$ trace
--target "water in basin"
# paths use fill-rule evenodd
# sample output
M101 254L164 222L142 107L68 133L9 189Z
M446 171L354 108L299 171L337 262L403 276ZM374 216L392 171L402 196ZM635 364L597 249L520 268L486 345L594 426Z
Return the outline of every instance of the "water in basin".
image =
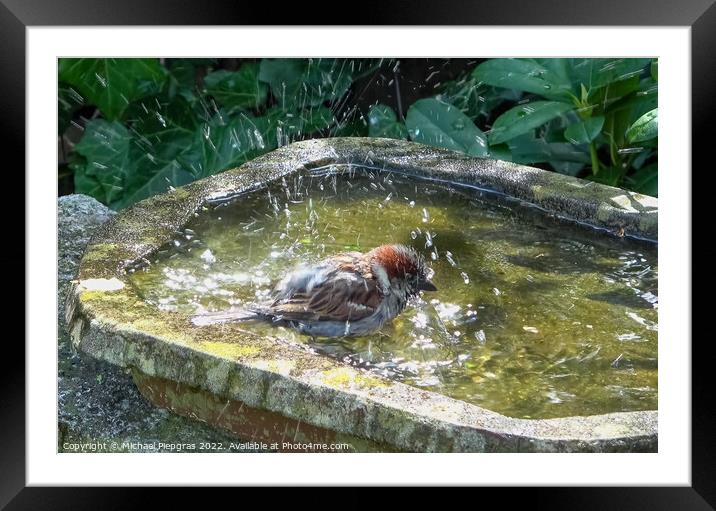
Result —
M220 204L206 206L148 265L132 271L131 280L145 300L166 311L222 310L269 298L273 284L298 262L313 261L341 251L365 251L387 242L415 246L431 263L438 292L426 293L379 333L368 336L336 339L313 339L284 328L257 322L245 322L243 328L279 337L287 342L307 344L316 351L410 385L437 392L514 417L544 418L652 409L657 408L657 246L565 223L518 201L471 188L410 178L399 174L342 165L294 176L280 183Z

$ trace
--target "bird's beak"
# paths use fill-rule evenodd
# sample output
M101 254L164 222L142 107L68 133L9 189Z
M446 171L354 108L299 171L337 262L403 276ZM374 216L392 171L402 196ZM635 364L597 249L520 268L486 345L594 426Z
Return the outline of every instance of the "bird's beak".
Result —
M420 281L418 285L418 289L420 290L427 291L437 291L437 288L432 282L428 281Z

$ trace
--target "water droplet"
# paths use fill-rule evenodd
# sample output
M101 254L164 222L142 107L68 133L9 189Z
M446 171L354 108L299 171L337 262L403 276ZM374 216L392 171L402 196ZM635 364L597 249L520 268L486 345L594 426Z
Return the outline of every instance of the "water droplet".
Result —
M610 367L617 368L619 365L619 363L623 357L623 353L620 353L616 359L610 364L612 366Z
M626 148L620 149L616 152L619 154L633 154L638 153L643 151L645 149L642 147L634 147L630 148Z
M414 230L410 232L411 239L415 240L417 237L418 236L416 232Z
M428 231L426 231L425 236L426 239L425 248L429 248L429 247L433 246L432 236L430 232Z
M450 264L450 265L454 267L456 266L456 262L454 260L452 256L452 253L448 251L446 251L446 258Z
M107 87L107 82L106 78L101 75L97 73L95 73L95 77L102 87Z
M210 249L206 249L200 256L202 260L208 264L212 264L212 263L216 262L216 258Z
M632 332L631 332L615 336L619 341L626 342L630 342L639 341L643 338L642 337Z
M163 116L157 112L155 112L156 117L162 126L162 127L166 128L167 127L167 123Z
M470 280L470 279L467 273L465 272L461 272L460 275L462 278L465 284L469 284Z
M486 340L486 335L483 330L479 330L474 333L474 335L478 342L482 343L480 344L485 344Z

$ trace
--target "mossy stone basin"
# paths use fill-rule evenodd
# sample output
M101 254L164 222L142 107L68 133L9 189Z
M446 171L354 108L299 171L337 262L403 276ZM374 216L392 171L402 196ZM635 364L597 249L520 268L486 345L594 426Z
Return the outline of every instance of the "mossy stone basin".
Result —
M237 323L195 328L183 311L166 312L148 304L133 285L126 271L147 260L176 235L204 205L247 193L292 174L329 165L371 166L412 176L490 189L538 206L545 215L561 217L621 235L657 239L657 199L516 164L475 158L414 143L384 139L336 138L293 143L231 170L144 201L116 215L91 241L80 264L79 274L67 302L67 315L74 344L81 350L97 358L132 369L137 386L153 403L234 432L239 437L275 444L277 450L328 450L331 443L347 444L357 451L478 452L560 452L655 451L657 447L657 411L651 410L544 419L525 419L508 417L464 401L387 379L268 335L259 335Z

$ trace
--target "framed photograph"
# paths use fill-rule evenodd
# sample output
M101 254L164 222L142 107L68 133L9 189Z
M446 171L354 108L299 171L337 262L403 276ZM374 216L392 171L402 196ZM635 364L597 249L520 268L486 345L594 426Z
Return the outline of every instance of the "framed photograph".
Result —
M710 119L715 62L709 53L716 13L710 2L690 2L676 13L667 5L582 6L578 4L447 6L357 14L349 25L304 21L312 26L285 25L297 6L274 13L237 13L234 6L108 4L101 14L90 2L4 2L0 9L5 40L3 110L11 127L6 138L22 146L17 126L26 126L27 248L26 372L5 373L3 420L6 432L0 505L38 509L48 486L324 485L596 486L569 490L569 506L651 507L708 509L714 501L712 422L701 348L691 335L691 166L708 145L700 128Z

